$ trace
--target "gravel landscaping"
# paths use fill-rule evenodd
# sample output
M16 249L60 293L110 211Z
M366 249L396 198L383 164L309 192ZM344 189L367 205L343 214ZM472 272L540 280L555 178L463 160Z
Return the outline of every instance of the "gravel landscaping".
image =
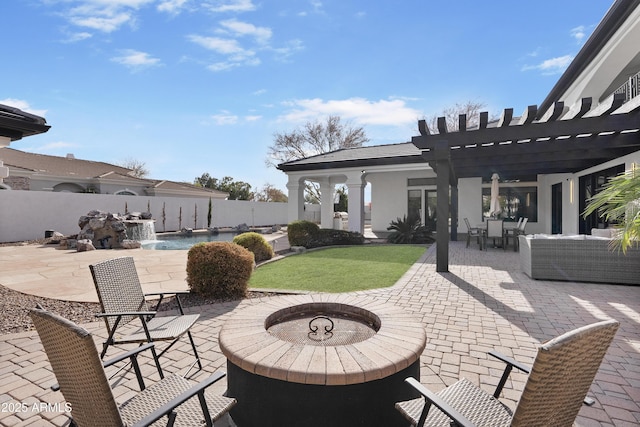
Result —
M0 285L0 324L0 334L15 333L27 331L35 329L29 316L29 310L35 308L37 304L76 323L81 324L97 321L94 315L101 311L98 303L71 302L34 296L15 291ZM225 301L207 298L192 294L180 296L183 307L193 307L223 302ZM175 299L171 297L164 299L159 311L178 308ZM271 292L250 291L246 298L254 298L276 294Z

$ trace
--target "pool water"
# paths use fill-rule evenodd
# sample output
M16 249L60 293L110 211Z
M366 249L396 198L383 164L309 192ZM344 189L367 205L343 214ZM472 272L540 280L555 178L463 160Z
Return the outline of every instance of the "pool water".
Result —
M237 234L238 233L224 232L215 235L208 233L204 234L179 235L181 234L163 236L159 234L158 240L142 242L142 249L157 250L187 250L197 243L219 241L232 241Z

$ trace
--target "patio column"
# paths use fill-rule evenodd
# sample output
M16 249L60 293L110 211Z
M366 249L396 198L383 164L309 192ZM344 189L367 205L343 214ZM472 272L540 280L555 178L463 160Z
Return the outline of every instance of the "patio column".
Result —
M321 205L321 228L333 229L334 206L335 186L328 180L324 180L319 182L320 187Z
M366 186L366 182L363 178L363 172L348 174L346 185L348 189L348 230L354 232L364 233L364 191Z
M0 160L0 185L3 181L3 179L8 177L9 175L9 171L8 167L4 167L3 162L4 161Z
M288 222L304 219L304 191L305 187L301 178L290 176L287 184L288 194Z

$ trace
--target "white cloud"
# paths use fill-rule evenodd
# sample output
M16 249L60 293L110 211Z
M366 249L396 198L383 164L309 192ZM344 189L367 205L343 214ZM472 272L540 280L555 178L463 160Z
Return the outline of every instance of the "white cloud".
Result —
M249 115L244 117L245 121L249 122L253 122L258 121L262 119L262 116L260 115Z
M77 33L72 33L68 34L67 38L61 41L64 43L73 43L88 39L92 37L92 34L87 32L75 32Z
M169 13L173 15L179 14L181 10L187 2L189 0L163 0L158 4L157 9L158 11L163 12Z
M136 20L135 12L142 7L155 1L154 0L72 0L69 2L72 6L61 13L68 21L74 25L81 27L94 29L106 33L110 33L117 30L125 24L134 25Z
M221 32L231 32L237 36L251 36L255 38L257 42L264 44L268 42L272 35L272 29L265 27L257 27L252 24L233 19L224 21L219 24L225 29Z
M324 100L316 98L314 99L303 99L287 102L286 105L291 107L291 111L281 116L280 120L298 123L314 120L321 116L337 115L344 119L351 120L360 125L380 125L403 126L415 122L417 117L424 115L419 111L409 107L401 99L372 101L362 98L351 98L343 100Z
M575 39L580 45L582 42L586 37L586 30L585 26L579 26L570 30L571 37Z
M270 49L276 54L276 56L279 60L286 61L290 57L296 53L303 50L305 48L301 40L294 39L287 42L283 47L275 48Z
M237 54L243 52L244 50L240 45L237 40L214 37L208 37L196 35L190 35L186 37L191 41L207 49L223 54Z
M564 71L572 61L574 57L571 55L564 55L564 56L548 59L536 65L527 65L522 68L523 71L536 70L540 71L546 75L551 75L560 73Z
M41 110L32 108L28 102L28 101L11 98L7 98L3 99L0 99L0 104L1 104L13 107L29 113L43 117L47 114L47 110Z
M237 123L239 119L240 118L236 115L230 114L231 113L225 111L221 114L213 115L212 118L217 125L232 125Z
M138 51L131 49L121 50L122 56L115 57L111 58L112 61L125 66L135 71L139 71L143 69L161 65L159 58L154 58L147 53Z
M204 4L207 8L213 12L246 12L255 10L256 6L252 2L251 0L216 0L210 1Z

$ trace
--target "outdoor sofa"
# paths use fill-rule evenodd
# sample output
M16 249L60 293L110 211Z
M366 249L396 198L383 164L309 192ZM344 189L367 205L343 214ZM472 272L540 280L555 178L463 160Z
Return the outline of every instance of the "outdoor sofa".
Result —
M626 255L620 250L611 248L611 238L591 235L553 235L538 234L534 235L519 236L520 254L520 262L522 271L533 279L543 279L550 280L640 285L640 247L636 246L627 249Z

